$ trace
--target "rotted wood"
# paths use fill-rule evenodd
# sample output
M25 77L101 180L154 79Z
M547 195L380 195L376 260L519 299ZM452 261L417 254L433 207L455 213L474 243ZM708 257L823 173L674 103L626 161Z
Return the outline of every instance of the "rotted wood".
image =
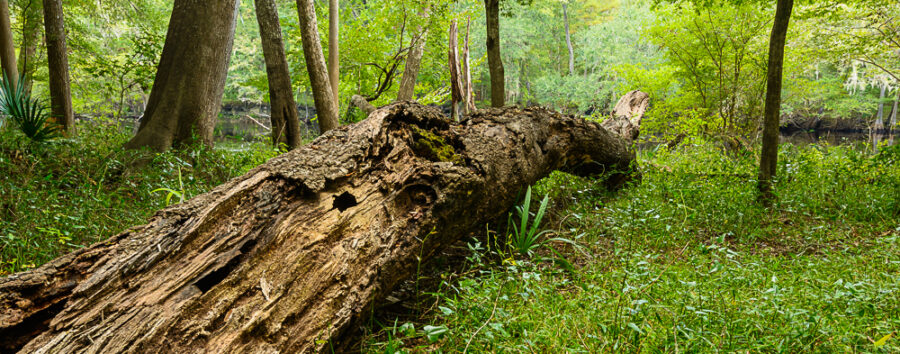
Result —
M65 353L88 352L317 352L327 350L352 324L357 323L398 283L414 274L418 257L429 258L454 241L508 211L519 191L557 169L580 175L602 175L609 187L616 187L633 177L631 143L592 122L540 109L491 109L478 111L459 124L447 121L438 110L405 101L381 108L360 123L330 131L308 145L283 154L208 193L158 212L149 222L105 241L62 257L36 269L0 280L0 351Z

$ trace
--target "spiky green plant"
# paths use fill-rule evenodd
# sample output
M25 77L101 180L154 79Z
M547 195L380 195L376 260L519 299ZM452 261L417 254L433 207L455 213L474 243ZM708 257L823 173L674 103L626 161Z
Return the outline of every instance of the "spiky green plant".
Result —
M47 113L47 107L24 90L24 85L18 85L14 88L4 73L3 79L0 83L0 113L9 117L12 121L19 129L23 133L32 141L41 142L60 136L61 127L54 121L50 119ZM25 79L23 75L18 82L24 82Z
M509 223L514 227L509 239L513 249L524 255L529 255L541 245L538 241L540 237L552 231L553 230L540 230L541 222L546 212L549 200L549 195L544 197L536 214L533 222L529 224L531 196L531 187L527 187L525 198L522 205L516 207L520 220L520 226L517 226L513 223Z

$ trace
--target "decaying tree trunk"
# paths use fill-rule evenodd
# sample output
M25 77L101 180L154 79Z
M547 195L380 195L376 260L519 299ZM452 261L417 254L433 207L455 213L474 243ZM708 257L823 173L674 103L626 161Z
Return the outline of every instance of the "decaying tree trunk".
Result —
M634 156L627 141L589 121L564 116L542 109L492 109L479 111L460 124L449 123L436 109L402 101L378 110L365 121L328 132L310 144L281 155L210 192L157 213L149 223L60 258L34 270L0 279L0 339L0 351L40 352L305 352L326 350L352 324L364 317L398 282L414 274L420 256L425 260L447 245L510 210L517 192L557 169L580 175L604 174L608 186L618 186L628 179Z

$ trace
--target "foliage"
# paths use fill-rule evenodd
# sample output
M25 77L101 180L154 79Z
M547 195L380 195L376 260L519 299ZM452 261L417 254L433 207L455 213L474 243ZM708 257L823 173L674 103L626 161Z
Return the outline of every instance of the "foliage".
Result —
M42 142L59 136L60 126L53 120L49 116L46 111L47 107L29 94L25 92L24 85L18 85L15 87L11 87L11 83L4 73L3 80L0 80L0 113L9 117L22 133L31 140L37 142ZM22 76L18 82L24 82L24 76Z
M422 311L417 319L407 319L411 327L423 323L446 326L453 334L438 343L443 352L479 351L490 352L540 351L553 352L678 352L740 351L819 352L894 352L900 349L895 330L900 326L900 278L898 268L900 229L900 195L900 169L894 148L871 157L865 147L820 145L786 145L779 158L778 205L770 211L753 203L755 196L755 156L731 156L709 146L691 146L671 151L662 146L640 152L643 182L611 195L603 191L601 182L555 173L534 188L551 195L561 231L592 251L587 254L569 252L579 266L573 273L528 262L501 263L495 249L482 247L482 241L470 241L468 262L457 270L441 270L442 283L423 307L440 311ZM394 351L412 352L422 347L413 338L396 331ZM384 341L376 333L364 352L381 351Z
M537 211L534 215L534 219L530 224L529 221L531 214L530 208L532 191L528 186L522 205L516 207L517 214L521 225L517 226L512 221L512 213L507 224L512 225L513 229L511 233L508 237L512 250L522 255L526 255L530 256L541 244L538 240L543 236L553 230L541 230L541 223L547 209L549 200L549 196L545 195Z

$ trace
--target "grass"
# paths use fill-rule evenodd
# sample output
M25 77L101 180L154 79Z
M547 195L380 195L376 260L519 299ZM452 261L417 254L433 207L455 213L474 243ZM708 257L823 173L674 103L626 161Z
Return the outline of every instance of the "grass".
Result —
M150 155L150 163L138 169L134 161L147 158L148 153L120 149L131 135L112 124L84 124L79 126L79 136L74 139L59 139L44 143L33 143L20 133L10 129L0 130L0 276L33 268L71 250L108 238L132 226L143 224L153 213L166 205L167 193L153 190L170 189L183 193L186 199L203 193L224 182L243 173L274 155L275 151L263 144L247 145L238 152L231 152L220 149L193 148L178 152Z
M586 352L900 352L900 202L900 149L893 147L874 157L847 146L787 146L782 147L778 186L780 200L772 211L755 206L755 156L732 156L712 147L694 146L672 151L662 149L640 153L643 181L615 194L603 192L598 182L556 173L538 184L536 194L549 193L553 199L554 228L591 251L568 253L577 269L573 272L522 257L511 262L506 253L477 246L485 241L471 240L469 260L462 269L442 271L444 281L418 315L394 325L373 326L362 351L375 352ZM406 327L445 326L448 332L438 341L425 340L423 331L384 335L407 322Z
M419 277L435 286L424 286L418 306L402 315L382 313L372 316L361 350L365 352L773 352L900 352L900 175L900 147L886 148L876 157L848 146L784 146L780 155L777 206L769 211L755 205L755 156L725 153L708 143L670 151L665 148L640 152L643 180L615 193L604 192L600 182L556 173L534 186L534 196L551 196L546 215L534 231L553 230L539 241L550 245L522 255L501 237L468 239L460 264L431 264L436 276L425 274ZM263 144L154 154L147 166L136 168L134 162L148 155L119 149L129 136L110 124L81 125L79 138L36 144L11 129L0 131L0 275L30 269L63 253L103 239L142 222L168 202L198 195L266 160L276 153ZM558 258L558 251L567 257L566 267L545 260ZM541 203L535 198L524 210L539 211Z

